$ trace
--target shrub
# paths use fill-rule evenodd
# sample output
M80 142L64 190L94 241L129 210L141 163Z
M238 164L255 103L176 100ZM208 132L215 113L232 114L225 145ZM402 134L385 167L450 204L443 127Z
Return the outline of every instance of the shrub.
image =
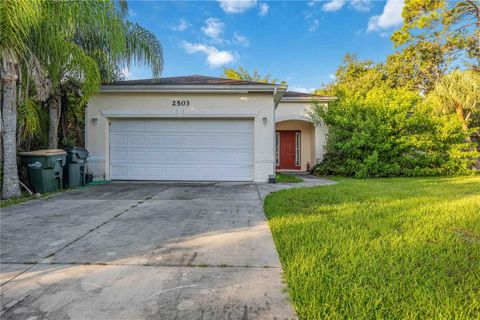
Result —
M363 97L346 95L327 107L319 103L314 105L313 116L321 119L330 128L326 146L326 154L324 160L316 169L316 174L330 174L352 176L361 178L378 177L439 175L444 174L464 174L471 173L470 167L478 155L465 140L465 135L459 122L451 116L437 117L428 105L424 104L422 97L414 92L403 89L393 89L385 87L378 87L371 90Z

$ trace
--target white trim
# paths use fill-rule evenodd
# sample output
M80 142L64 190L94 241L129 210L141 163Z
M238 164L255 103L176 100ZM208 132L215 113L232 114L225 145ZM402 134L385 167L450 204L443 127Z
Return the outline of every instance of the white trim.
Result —
M249 91L258 92L274 92L279 89L284 92L287 88L287 86L281 85L238 85L234 86L230 85L101 85L99 92L176 92L199 92L212 93L221 92L248 93Z
M109 118L255 118L259 113L239 113L235 114L227 113L182 113L173 110L168 113L164 113L160 112L156 113L137 113L126 110L118 111L120 110L102 110L101 112L104 117ZM174 111L177 113L172 113Z
M282 97L280 101L283 102L313 102L318 101L325 102L329 102L334 101L339 99L336 97L284 97L286 96Z
M311 123L313 123L312 119L308 118L310 117L299 115L293 114L291 115L284 116L278 117L277 116L275 120L276 122L274 123L277 123L285 121L296 120L303 121Z

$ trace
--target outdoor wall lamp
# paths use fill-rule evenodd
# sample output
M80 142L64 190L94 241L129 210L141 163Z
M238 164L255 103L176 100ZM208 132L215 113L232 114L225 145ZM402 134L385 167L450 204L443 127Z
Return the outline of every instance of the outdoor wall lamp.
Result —
M99 119L95 117L93 118L92 119L92 124L95 125L97 124L98 120Z
M266 125L267 123L267 117L263 117L262 120L263 124Z

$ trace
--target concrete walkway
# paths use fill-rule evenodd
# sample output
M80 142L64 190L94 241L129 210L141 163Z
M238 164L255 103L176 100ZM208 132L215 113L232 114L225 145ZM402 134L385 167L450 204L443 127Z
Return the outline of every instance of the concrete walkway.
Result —
M332 183L327 180L306 178L304 183L293 185L277 185L242 183L112 183L64 193L47 199L41 199L10 207L1 210L1 278L1 319L262 319L290 319L295 317L293 309L288 302L281 276L281 268L273 241L263 213L262 201L269 192L294 186L310 186Z

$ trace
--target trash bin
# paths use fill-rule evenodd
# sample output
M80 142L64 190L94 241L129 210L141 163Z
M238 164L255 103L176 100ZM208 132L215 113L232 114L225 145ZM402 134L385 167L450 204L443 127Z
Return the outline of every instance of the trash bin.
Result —
M64 188L75 188L86 185L86 182L85 178L86 170L85 166L89 152L86 149L77 147L72 147L70 148L64 148L67 154L65 167L63 168L64 172Z
M42 193L51 192L62 189L63 183L63 166L65 165L66 157L66 152L59 149L50 149L46 150L39 150L19 153L22 166L26 167L27 169L29 180L31 185L37 193Z

